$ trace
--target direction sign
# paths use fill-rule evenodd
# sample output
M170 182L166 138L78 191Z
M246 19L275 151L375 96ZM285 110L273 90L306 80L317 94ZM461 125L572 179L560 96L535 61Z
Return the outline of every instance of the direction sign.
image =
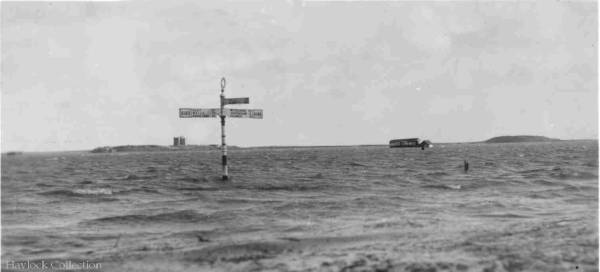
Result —
M229 110L228 115L228 117L235 118L245 118L262 119L263 117L263 113L262 109L227 109Z
M220 116L220 109L216 108L180 108L179 111L179 117L182 118L207 118L216 117Z
M261 109L248 109L248 114L249 118L260 119L264 118L263 117L263 110Z
M233 109L225 108L226 105L231 104L249 104L249 97L229 98L225 98L225 86L226 82L224 76L221 81L220 108L179 108L179 114L180 118L205 118L220 117L221 131L221 141L222 161L223 173L222 180L228 180L227 151L226 138L225 131L226 117L239 118L244 118L263 119L263 109Z
M247 97L242 97L240 98L225 98L223 102L224 105L231 104L248 104L249 102L249 98Z

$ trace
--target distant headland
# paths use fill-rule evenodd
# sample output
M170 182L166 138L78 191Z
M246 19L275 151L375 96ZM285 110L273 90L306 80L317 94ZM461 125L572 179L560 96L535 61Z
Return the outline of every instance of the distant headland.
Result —
M176 151L201 151L220 150L220 145L196 145L174 146L150 145L123 145L121 146L110 146L98 147L90 151L92 153L105 153L128 152L153 152ZM535 142L546 142L561 141L560 139L550 138L542 136L522 135L516 136L501 136L490 138L482 143L512 143ZM256 148L266 149L281 148L292 148L315 147L340 147L338 146L264 146L262 147L253 147ZM228 149L239 149L242 147L232 146L228 146ZM356 145L359 146L379 146L377 145Z
M516 136L500 136L491 138L483 142L486 143L512 143L533 142L544 142L561 141L560 139L548 138L549 137L539 136L523 135L520 135Z
M186 145L182 146L152 145L131 145L105 146L97 147L92 150L64 151L42 151L42 153L47 152L80 152L103 153L136 152L167 152L190 151L215 151L220 150L220 145L214 144L210 145ZM555 142L564 140L553 138L549 138L544 136L524 135L519 135L515 136L502 136L494 137L484 141L472 142L441 143L444 144L468 144L491 143L515 143L538 142ZM326 148L349 147L386 147L389 145L383 144L344 145L333 145L311 146L258 146L250 147L228 146L228 149L291 149L314 148ZM15 156L33 153L40 153L33 151L29 152L17 151L1 152L1 156ZM584 139L576 140L567 140L568 141L592 140L597 141L597 139Z
M149 152L172 151L200 151L219 150L221 146L215 145L196 145L174 146L148 145L124 145L120 146L109 146L97 147L90 151L92 153L104 153L127 152ZM239 147L233 146L228 146L229 149L235 149Z

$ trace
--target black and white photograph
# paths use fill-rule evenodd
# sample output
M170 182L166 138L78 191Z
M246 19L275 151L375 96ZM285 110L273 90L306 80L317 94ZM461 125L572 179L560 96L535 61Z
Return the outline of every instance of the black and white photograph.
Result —
M0 270L8 272L235 271L379 271L435 272L450 271L510 272L519 271L599 271L598 162L598 1L512 0L433 1L205 0L119 0L113 1L0 1L0 237Z

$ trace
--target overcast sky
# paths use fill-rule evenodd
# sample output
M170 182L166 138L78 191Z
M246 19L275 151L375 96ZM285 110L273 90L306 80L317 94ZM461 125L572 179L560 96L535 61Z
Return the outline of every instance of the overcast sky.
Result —
M189 144L220 144L220 127L218 119L179 119L179 107L218 107L221 76L227 78L226 95L230 97L250 97L250 104L229 107L264 109L264 119L228 119L228 143L239 146L385 144L392 138L419 137L436 142L477 141L500 135L530 134L569 139L598 138L597 3L593 2L542 1L496 2L313 2L289 1L228 3L202 1L110 2L1 3L2 84L1 89L1 151L20 150L30 151L91 149L98 146L132 144L171 144L173 136L184 135Z

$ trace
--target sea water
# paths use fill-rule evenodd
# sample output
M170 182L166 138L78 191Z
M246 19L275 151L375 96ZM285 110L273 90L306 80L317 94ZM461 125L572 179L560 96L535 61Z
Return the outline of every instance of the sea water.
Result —
M383 271L598 271L598 145L596 141L563 141L546 143L482 144L437 144L432 149L390 148L383 146L353 147L252 148L229 150L230 181L221 181L220 151L195 151L95 154L84 152L45 153L2 156L2 271L25 271L14 266L22 262L63 264L82 271L246 271L250 270ZM469 172L464 171L463 160L469 161Z

